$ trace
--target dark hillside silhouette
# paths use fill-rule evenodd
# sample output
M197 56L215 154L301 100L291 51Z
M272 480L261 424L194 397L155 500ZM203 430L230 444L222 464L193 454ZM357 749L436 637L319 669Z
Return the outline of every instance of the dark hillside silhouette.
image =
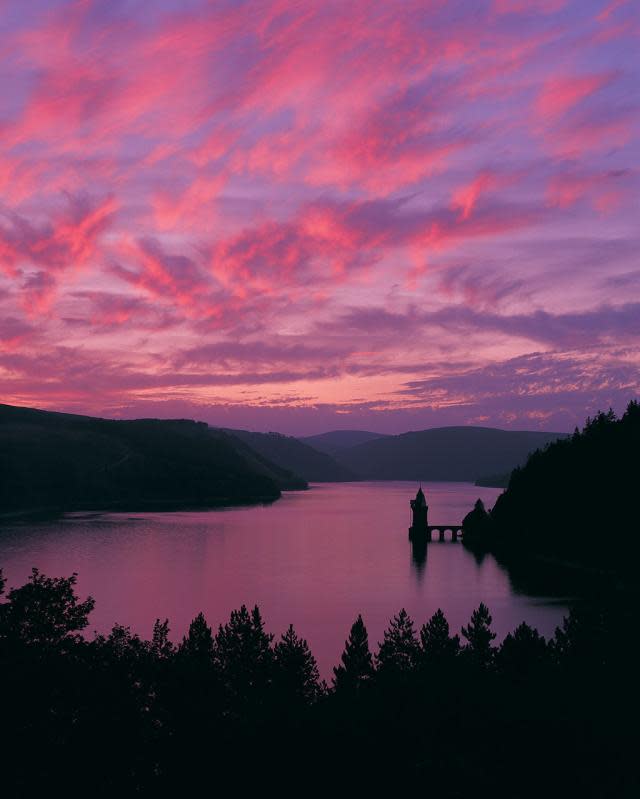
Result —
M555 562L580 565L599 572L614 572L635 580L640 546L638 520L638 473L640 446L640 404L633 400L619 420L611 410L588 419L583 430L531 454L525 465L512 473L507 490L498 498L490 516L490 524L480 531L474 527L469 538L465 528L465 538L502 553L505 557L534 556Z
M336 456L340 451L372 440L386 437L386 434L382 434L369 431L355 430L337 430L300 438L301 441L317 450L325 453L329 455Z
M159 509L181 507L201 507L276 500L281 493L275 479L280 467L270 467L256 456L251 463L238 452L238 446L225 434L210 430L206 424L185 420L153 420L117 421L0 405L0 513L27 509Z
M224 431L244 442L253 450L269 460L269 462L300 476L303 481L314 482L337 482L348 481L356 479L352 473L329 455L310 446L299 439L274 432L268 433L259 433L242 430L229 429Z
M233 446L241 457L255 470L273 479L281 490L306 490L308 486L308 481L282 457L277 461L270 458L266 451L268 448L263 446L255 447L254 443L262 434L255 434L255 438L250 441L250 436L237 435L243 432L216 428L211 428L213 432L224 435Z
M506 488L510 478L511 472L510 471L499 474L481 476L475 480L475 485L480 486L491 487Z
M443 427L374 439L340 451L336 455L337 460L363 479L380 480L401 480L474 481L481 476L508 472L525 461L529 453L538 448L558 439L562 434L530 431L510 431L477 427Z

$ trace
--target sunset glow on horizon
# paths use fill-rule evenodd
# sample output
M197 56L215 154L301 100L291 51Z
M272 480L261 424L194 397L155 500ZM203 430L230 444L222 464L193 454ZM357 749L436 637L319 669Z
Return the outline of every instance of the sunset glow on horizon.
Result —
M598 409L621 408L640 391L640 80L640 5L634 0L321 1L79 0L73 2L0 0L0 402L114 417L190 417L225 426L308 434L336 428L365 428L389 433L453 423L567 431Z

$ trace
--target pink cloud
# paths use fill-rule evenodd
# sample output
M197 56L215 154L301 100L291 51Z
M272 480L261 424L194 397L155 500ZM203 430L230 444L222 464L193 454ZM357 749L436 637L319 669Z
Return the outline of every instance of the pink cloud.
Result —
M9 352L14 351L23 346L34 336L35 330L32 325L20 319L13 317L0 317L0 342L3 352Z
M204 226L210 225L215 215L215 203L228 181L227 175L223 174L210 176L200 175L194 179L182 193L166 190L158 193L151 199L157 228L161 231L179 228L183 230L196 227L200 229Z
M212 286L196 261L184 255L175 255L167 253L155 239L141 239L123 238L117 243L116 252L125 263L132 266L123 266L119 263L112 264L112 273L131 285L160 300L181 308L185 315L197 317L203 314L217 315L221 312L218 306L209 302Z
M634 122L630 119L625 119L623 115L617 116L603 115L599 117L586 117L559 129L555 132L554 136L545 138L549 147L562 155L574 157L593 151L609 151L614 148L620 148L627 144L632 138L634 133Z
M607 21L617 10L626 4L629 0L611 0L602 10L597 17L597 21L602 23Z
M541 12L545 14L552 14L562 9L566 4L568 0L536 0L535 5L529 0L494 0L494 9L499 14L518 14L526 12Z
M443 110L424 89L417 91L404 91L383 100L356 118L356 124L346 130L316 158L308 172L307 179L312 184L331 184L347 187L353 185L363 187L373 194L386 195L402 187L411 185L431 174L444 169L450 157L468 143L468 135L452 129Z
M51 273L44 271L39 271L28 276L24 282L22 287L23 293L22 300L22 304L28 316L35 319L41 316L49 310L55 296L57 287L57 280Z
M32 195L38 183L38 170L32 165L26 164L23 159L5 157L0 159L0 196L14 207Z
M112 222L118 204L113 196L97 201L92 201L82 197L68 197L66 207L55 214L49 222L41 225L35 225L25 218L11 212L0 214L5 219L0 225L0 244L3 266L12 273L18 265L33 264L57 270L81 267L94 255L100 237Z
M470 183L461 186L455 190L452 196L452 207L460 209L461 219L465 220L469 218L480 196L504 183L505 179L499 175L489 170L483 170L474 177Z
M366 220L355 217L362 206L316 203L305 208L291 221L282 223L270 221L218 242L213 249L211 264L212 272L220 283L238 297L244 298L257 291L268 295L288 287L307 287L310 281L319 283L342 280L352 268L359 268L375 259L374 249L384 235L365 237Z
M583 198L588 198L594 208L603 213L609 213L622 203L628 192L628 185L631 175L621 170L602 173L561 172L551 177L548 187L548 199L551 204L560 208L568 208L574 205Z
M579 75L560 77L553 77L546 82L538 96L536 103L536 109L539 116L545 120L553 120L564 115L582 101L595 93L611 82L613 77L610 72L603 74Z
M637 96L634 77L636 24L629 3L567 0L469 2L339 0L191 3L162 0L149 12L138 3L57 2L35 10L16 0L3 20L0 194L0 312L3 352L13 348L0 374L2 395L96 410L99 394L110 409L183 401L195 412L212 405L241 417L242 408L322 407L323 419L371 419L374 408L427 407L420 391L401 394L401 382L424 379L421 364L430 363L441 410L450 402L470 403L473 417L498 418L494 401L509 405L513 369L526 368L532 346L554 350L553 371L564 404L580 364L599 363L582 396L606 396L606 384L622 386L635 353L620 354L634 333L632 309L621 310L636 272ZM549 418L550 409L539 396L529 418ZM460 392L451 372L471 377ZM361 329L348 313L362 307ZM473 401L474 379L484 400Z
M126 293L116 293L104 291L85 291L73 292L70 315L64 318L65 323L73 328L78 327L89 327L105 329L115 329L122 328L154 331L157 333L177 325L181 320L176 316L141 297L136 297Z
M302 279L302 272L307 270L316 254L312 239L293 225L267 223L259 227L242 233L218 243L214 250L211 266L213 273L222 286L236 296L243 299L257 291L268 295L285 286Z

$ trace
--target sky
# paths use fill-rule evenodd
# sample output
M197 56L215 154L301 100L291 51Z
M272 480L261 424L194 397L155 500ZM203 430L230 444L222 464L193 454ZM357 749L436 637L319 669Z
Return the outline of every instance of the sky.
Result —
M213 0L78 0L73 2L0 0L0 402L122 418L145 416L196 418L223 426L308 434L339 428L393 432L454 424L565 431L609 405L619 412L640 390L640 2L636 0Z

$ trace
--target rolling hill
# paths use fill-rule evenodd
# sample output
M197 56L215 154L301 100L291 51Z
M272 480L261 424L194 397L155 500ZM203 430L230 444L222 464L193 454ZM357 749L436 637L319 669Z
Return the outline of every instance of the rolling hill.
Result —
M319 451L334 456L341 451L375 439L387 437L386 435L368 431L354 430L337 430L311 436L300 438L299 440Z
M246 444L256 453L267 459L270 463L299 476L305 481L314 482L339 482L357 479L351 471L325 452L319 450L296 438L276 433L259 433L242 430L234 430L230 429L224 431Z
M240 453L244 444L223 433L210 430L206 424L185 420L154 420L117 421L4 405L0 405L0 512L28 509L120 509L125 510L220 506L273 501L280 496L279 484L291 478L258 454Z
M472 427L443 427L391 436L380 437L339 451L335 458L362 479L385 480L404 480L473 481L484 475L500 474L508 472L525 461L529 453L559 438L563 434L531 431L506 431L492 428Z

